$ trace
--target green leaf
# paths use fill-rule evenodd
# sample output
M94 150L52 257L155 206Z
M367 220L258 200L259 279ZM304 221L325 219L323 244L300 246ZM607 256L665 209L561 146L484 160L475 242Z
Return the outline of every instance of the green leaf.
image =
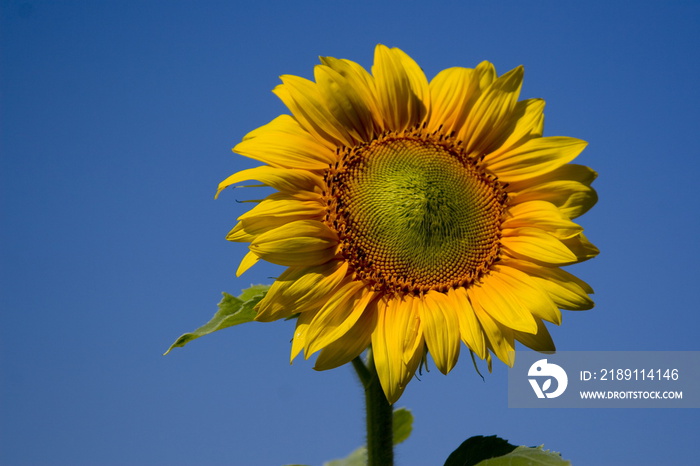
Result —
M323 463L323 466L366 466L368 460L366 447L362 446L354 451L346 458L333 460Z
M560 453L544 450L542 446L534 448L523 446L519 446L511 452L503 456L482 461L477 464L477 466L571 466L571 462L566 460L562 459Z
M410 435L412 431L413 416L409 409L403 408L399 408L393 411L393 444L398 445L407 439Z
M461 444L455 451L450 454L445 463L445 466L474 466L483 460L505 455L516 449L516 446L512 445L505 440L494 435L486 437L482 436L475 436L468 439Z
M236 298L246 303L251 300L258 298L256 302L252 305L254 306L261 299L266 295L271 286L272 285L266 285L261 284L257 285L252 285L248 288L243 290L242 291L241 295ZM225 295L227 293L222 293Z
M407 439L410 435L412 431L413 416L409 409L403 408L398 408L393 411L392 423L393 425L393 444L398 445ZM366 466L368 460L366 447L362 446L351 453L348 457L325 462L322 466Z
M225 328L253 321L256 315L254 308L257 304L265 295L271 286L268 285L254 285L249 288L244 290L239 297L235 297L226 293L222 293L224 297L218 305L218 310L209 322L190 333L186 333L180 336L170 347L164 354L167 355L174 347L182 347L191 341L200 337Z

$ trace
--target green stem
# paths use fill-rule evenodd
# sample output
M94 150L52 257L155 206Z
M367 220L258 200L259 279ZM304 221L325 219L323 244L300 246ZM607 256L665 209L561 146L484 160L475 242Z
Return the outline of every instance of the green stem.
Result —
M364 387L366 408L368 466L393 466L393 409L386 399L377 374L371 348L368 353L366 366L360 357L355 358L352 363Z

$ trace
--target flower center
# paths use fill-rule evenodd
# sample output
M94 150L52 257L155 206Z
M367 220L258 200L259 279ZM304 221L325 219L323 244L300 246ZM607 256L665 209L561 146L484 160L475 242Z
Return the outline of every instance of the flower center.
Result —
M499 252L500 227L507 197L500 183L480 167L479 161L466 156L458 145L449 138L425 135L416 130L400 134L390 133L369 143L341 150L339 165L326 173L328 208L326 222L339 232L340 252L349 263L358 279L364 280L375 289L396 294L421 293L433 289L446 292L450 287L465 286L479 279L497 259Z

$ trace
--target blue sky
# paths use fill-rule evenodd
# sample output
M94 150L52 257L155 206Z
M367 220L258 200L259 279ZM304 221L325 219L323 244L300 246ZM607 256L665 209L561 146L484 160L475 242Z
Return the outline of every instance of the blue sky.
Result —
M295 462L314 465L348 454L363 442L362 392L349 367L316 373L312 361L287 362L293 323L252 324L226 330L161 356L176 337L201 325L215 312L222 290L235 294L252 283L267 283L280 269L262 264L236 279L234 271L246 248L223 239L246 206L229 193L214 202L215 185L231 173L257 164L229 151L244 134L286 111L271 91L282 73L310 77L320 54L350 59L369 67L375 43L400 47L417 60L430 78L443 68L493 61L500 74L520 64L526 65L522 98L541 97L547 100L545 134L573 136L590 142L578 161L598 170L599 204L580 220L601 256L571 269L596 289L594 311L565 313L563 326L550 329L560 350L697 350L699 253L697 195L700 117L700 2L555 2L458 1L450 2L286 2L138 1L103 2L2 0L0 12L0 463L10 465L278 465ZM688 464L696 459L698 410L658 409L508 409L506 367L499 363L483 382L465 356L446 378L435 369L411 383L398 404L412 409L416 420L413 436L396 450L399 465L440 464L467 436L498 434L516 444L545 445L579 464Z

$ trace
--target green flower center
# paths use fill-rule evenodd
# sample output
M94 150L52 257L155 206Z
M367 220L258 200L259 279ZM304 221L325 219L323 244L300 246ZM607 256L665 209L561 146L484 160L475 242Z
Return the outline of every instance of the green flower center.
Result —
M506 196L500 184L480 167L477 161L462 153L458 145L445 138L427 138L419 133L399 135L388 135L364 145L345 150L337 169L329 171L326 178L329 188L329 206L327 220L339 233L342 254L350 264L358 279L366 280L374 288L395 293L419 293L434 289L445 291L450 287L466 285L478 279L498 257L501 219L505 208Z

